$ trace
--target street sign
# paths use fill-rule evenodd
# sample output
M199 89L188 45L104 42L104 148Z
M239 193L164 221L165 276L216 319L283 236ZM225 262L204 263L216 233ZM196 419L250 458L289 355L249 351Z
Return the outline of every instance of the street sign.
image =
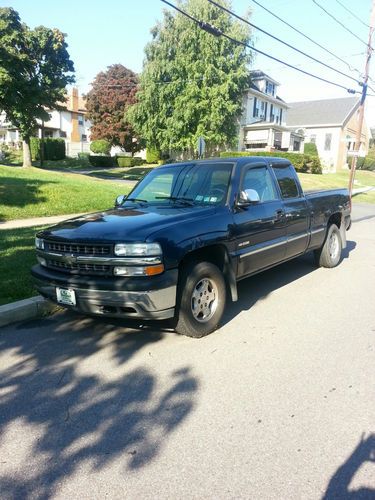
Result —
M197 147L198 155L199 157L203 157L205 150L205 146L206 146L204 138L201 135L198 139L197 143Z

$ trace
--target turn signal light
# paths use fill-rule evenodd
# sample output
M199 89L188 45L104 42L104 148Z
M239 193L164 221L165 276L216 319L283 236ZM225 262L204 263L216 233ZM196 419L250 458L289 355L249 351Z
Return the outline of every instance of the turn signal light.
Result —
M164 265L162 264L158 265L157 265L145 267L145 273L148 277L149 276L160 274L164 271Z

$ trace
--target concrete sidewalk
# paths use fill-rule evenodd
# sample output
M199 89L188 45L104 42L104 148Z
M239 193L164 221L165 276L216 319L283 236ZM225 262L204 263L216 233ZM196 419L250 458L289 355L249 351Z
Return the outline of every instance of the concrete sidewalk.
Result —
M13 229L30 227L37 226L53 224L61 222L65 220L84 215L84 212L79 214L68 214L56 216L41 217L24 219L18 219L4 222L0 222L0 230Z

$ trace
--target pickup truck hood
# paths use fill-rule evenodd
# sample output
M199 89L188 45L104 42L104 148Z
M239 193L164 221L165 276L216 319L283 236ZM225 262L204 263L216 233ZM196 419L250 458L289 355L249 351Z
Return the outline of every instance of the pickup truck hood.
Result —
M103 212L99 212L68 220L44 230L39 234L43 237L64 240L78 241L99 240L104 243L122 242L145 241L153 233L172 226L182 224L194 219L212 216L216 211L216 207L177 207L173 206L157 207L138 207L118 208Z

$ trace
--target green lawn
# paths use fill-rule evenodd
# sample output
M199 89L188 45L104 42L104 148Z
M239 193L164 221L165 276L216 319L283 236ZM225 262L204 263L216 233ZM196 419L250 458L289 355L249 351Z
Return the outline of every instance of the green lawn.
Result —
M77 174L45 171L34 167L26 168L0 165L0 221L45 216L86 212L105 209L113 206L116 195L125 194L131 189L126 184L100 180Z
M30 272L32 265L37 264L34 247L34 243L35 233L43 228L36 227L11 230L0 230L0 274L1 278L0 297L0 305L30 297L37 294L33 287Z
M298 175L304 190L319 189L326 189L338 187L348 187L349 177L349 171L344 171L333 174L328 174L320 175L299 173ZM375 186L375 172L363 171L356 171L354 188L358 188L366 186ZM375 190L364 194L353 196L353 202L360 202L375 203Z

